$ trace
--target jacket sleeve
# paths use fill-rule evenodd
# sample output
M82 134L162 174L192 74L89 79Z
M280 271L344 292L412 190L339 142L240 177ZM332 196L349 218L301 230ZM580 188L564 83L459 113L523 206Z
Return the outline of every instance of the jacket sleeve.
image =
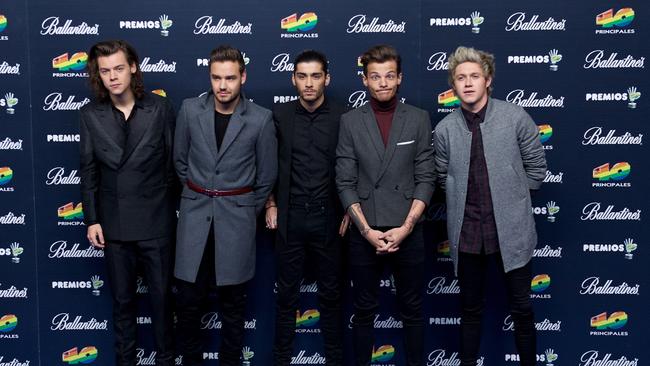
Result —
M164 108L164 136L166 157L166 171L167 183L176 198L180 192L179 189L179 183L174 166L173 154L174 138L176 119L175 112L172 103L167 99L165 99Z
M272 114L269 110L264 117L264 122L257 139L256 144L256 170L255 189L256 211L258 215L261 212L267 199L273 188L277 178L277 140L275 126L272 118Z
M344 210L347 210L352 204L360 202L357 190L358 178L358 159L355 152L354 145L350 129L351 122L344 114L341 118L338 143L336 150L336 164L335 168L336 174L336 183L339 196Z
M527 176L529 188L534 190L539 189L546 175L547 167L544 150L539 138L539 131L537 127L530 116L522 109L520 116L517 122L517 138L525 172Z
M187 102L184 101L179 112L176 122L173 147L173 157L175 169L181 184L185 184L187 180L188 158L188 154L191 141L190 139L189 126L189 120L187 114Z
M431 124L428 112L423 111L422 116L418 122L417 149L414 164L414 181L415 185L413 197L429 205L434 190L435 178L434 155L434 149L432 145Z
M92 225L97 223L96 204L96 200L98 188L98 170L96 158L95 159L92 137L88 128L86 118L83 110L80 114L80 169L82 205L84 214L84 222L87 226Z
M435 166L437 181L438 185L444 190L446 190L446 185L448 166L449 162L448 151L448 146L447 137L443 130L442 132L438 125L434 133L435 162Z

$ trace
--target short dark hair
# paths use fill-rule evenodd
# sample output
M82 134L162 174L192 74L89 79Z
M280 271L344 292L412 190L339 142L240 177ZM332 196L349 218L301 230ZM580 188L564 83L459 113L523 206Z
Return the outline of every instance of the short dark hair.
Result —
M242 53L238 49L228 45L222 45L212 50L210 54L209 67L215 62L224 62L228 61L237 62L239 65L239 70L241 75L245 70L245 62Z
M99 72L97 59L103 57L109 56L121 51L125 54L129 66L136 65L136 71L131 77L130 87L135 97L139 99L144 95L144 88L143 75L140 69L138 55L134 48L124 40L110 40L97 43L90 48L88 59L89 83L97 99L101 101L105 101L109 99L109 92L103 84Z
M383 63L389 61L395 61L397 65L397 74L401 73L401 58L399 54L396 49L392 46L388 45L377 45L367 50L361 57L361 61L363 68L363 74L367 77L368 64L373 63Z
M297 55L294 61L294 73L296 72L297 66L300 63L313 62L317 62L321 64L323 72L327 75L328 73L328 62L326 56L322 53L318 51L312 49L308 49L303 51Z

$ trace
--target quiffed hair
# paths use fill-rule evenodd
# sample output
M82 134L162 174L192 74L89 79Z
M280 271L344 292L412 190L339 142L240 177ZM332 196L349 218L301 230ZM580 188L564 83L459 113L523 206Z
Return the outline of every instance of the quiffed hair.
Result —
M483 51L468 47L459 46L449 58L448 63L448 82L451 87L453 87L456 66L466 62L471 62L479 64L483 71L483 76L487 79L489 78L494 80L495 68L494 55ZM491 84L488 88L488 94L491 94L492 90Z
M388 45L378 45L371 48L365 52L361 57L361 63L363 67L363 74L367 77L368 65L373 62L376 63L383 63L389 61L395 61L397 65L397 73L400 74L401 72L401 58L399 54L396 49L392 46Z
M300 53L296 57L294 61L294 74L299 63L313 62L317 62L321 64L323 72L327 75L328 73L328 62L326 56L322 53L312 49L308 49L310 50L305 50Z
M245 70L245 62L242 53L238 49L228 45L221 45L211 51L210 55L209 66L210 66L215 62L224 62L228 61L237 62L239 65L239 70L241 75Z

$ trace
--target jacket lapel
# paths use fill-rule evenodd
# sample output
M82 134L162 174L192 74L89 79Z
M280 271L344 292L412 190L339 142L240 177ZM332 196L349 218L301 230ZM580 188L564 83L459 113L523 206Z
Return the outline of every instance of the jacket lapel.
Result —
M245 121L242 115L245 113L247 104L248 102L245 98L243 94L240 95L240 100L229 122L221 145L217 155L217 164L224 155L224 154L234 141L235 139L242 129Z
M216 137L214 127L214 115L215 111L214 106L214 94L210 92L206 94L206 100L204 104L204 110L198 115L199 121L199 125L206 143L212 153L214 158L216 159L218 154L216 144Z
M362 107L363 118L363 122L368 132L371 141L378 155L378 159L381 160L385 152L385 147L383 143L377 122L369 102Z
M388 167L391 160L395 152L397 144L401 136L404 127L406 123L406 110L400 102L398 102L395 111L391 125L388 142L382 158L382 162L377 179L378 180L382 177Z
M145 96L141 109L136 111L136 115L129 122L129 131L121 161L121 165L125 163L134 151L142 139L146 131L148 131L153 121L151 117L153 110L153 104L148 101ZM132 107L136 109L136 106Z

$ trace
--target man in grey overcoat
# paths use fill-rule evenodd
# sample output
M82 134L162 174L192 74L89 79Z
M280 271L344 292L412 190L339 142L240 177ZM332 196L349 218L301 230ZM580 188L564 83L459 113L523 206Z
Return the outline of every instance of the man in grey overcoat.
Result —
M241 93L241 87L246 80L245 63L239 50L228 46L221 46L212 51L209 62L211 91L205 95L184 100L178 116L174 150L175 167L183 186L181 197L174 273L177 280L177 306L179 350L184 356L184 365L201 365L203 344L200 332L201 309L211 288L216 286L222 329L219 353L220 366L238 366L244 334L244 319L246 300L246 284L254 275L256 253L255 249L256 219L262 209L276 179L277 169L277 144L271 112L245 99Z
M536 339L533 309L530 300L531 260L537 240L529 190L538 190L546 174L546 162L537 127L522 107L489 97L495 68L493 55L471 48L459 47L449 58L449 81L462 106L447 116L436 126L434 139L436 171L439 183L446 191L448 235L454 267L459 279L461 303L461 341L460 352L461 366L475 365L480 345L481 322L488 262L495 261L504 274L510 309L515 329L515 341L522 366L534 366L536 362Z

